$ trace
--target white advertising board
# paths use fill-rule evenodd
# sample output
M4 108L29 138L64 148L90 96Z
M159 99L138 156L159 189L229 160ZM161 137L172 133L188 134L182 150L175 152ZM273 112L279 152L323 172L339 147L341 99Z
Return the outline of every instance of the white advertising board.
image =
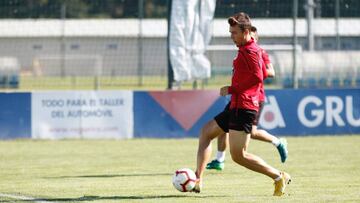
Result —
M68 138L89 139L117 139L132 138L134 125L133 112L133 91L53 91L51 92L38 92L32 93L32 138L39 139L64 139Z

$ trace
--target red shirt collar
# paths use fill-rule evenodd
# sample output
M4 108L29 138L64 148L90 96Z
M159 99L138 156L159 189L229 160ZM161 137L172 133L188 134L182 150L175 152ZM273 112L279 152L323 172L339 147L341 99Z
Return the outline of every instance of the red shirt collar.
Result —
M243 45L241 45L237 48L245 47L250 45L255 42L254 41L254 40L251 36L251 39Z

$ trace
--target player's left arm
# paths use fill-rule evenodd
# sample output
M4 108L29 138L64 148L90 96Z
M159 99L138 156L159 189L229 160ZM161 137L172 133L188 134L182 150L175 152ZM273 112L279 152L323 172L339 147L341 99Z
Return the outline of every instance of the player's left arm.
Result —
M273 78L271 77L275 77L275 71L269 57L268 53L263 49L262 50L262 57L264 62L266 66L266 70L267 76Z
M266 63L266 68L267 76L272 78L275 77L275 71L273 67L272 63L268 63L267 65Z

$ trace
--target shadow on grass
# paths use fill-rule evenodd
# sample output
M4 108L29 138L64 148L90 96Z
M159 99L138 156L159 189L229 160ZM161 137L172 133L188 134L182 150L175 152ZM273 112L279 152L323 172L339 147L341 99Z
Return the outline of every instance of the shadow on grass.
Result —
M208 196L196 195L192 196L186 195L155 195L135 196L129 196L123 195L125 196L86 196L75 198L40 198L28 200L15 200L9 201L10 202L15 202L19 201L24 202L74 202L89 201L93 201L114 200L134 200L138 199L142 200L151 199L157 199L178 198L207 198L222 197L226 197L224 196L216 196L212 195ZM6 201L0 201L1 202L8 202L8 201L4 200Z
M68 176L50 177L45 177L48 178L106 178L123 177L133 177L154 176L170 176L173 174L169 173L146 173L142 174L113 174L95 175L88 175L72 176Z

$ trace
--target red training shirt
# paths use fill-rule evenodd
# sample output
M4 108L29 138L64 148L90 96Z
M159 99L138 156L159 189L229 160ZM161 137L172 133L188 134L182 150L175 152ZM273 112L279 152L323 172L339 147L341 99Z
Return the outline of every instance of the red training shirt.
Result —
M259 47L251 37L251 40L244 45L240 46L238 52L237 56L233 62L233 72L231 85L228 90L229 94L231 94L231 102L230 109L246 109L258 111L259 107L259 101L260 87L263 80L263 72L262 68L264 63L261 56L261 51Z

